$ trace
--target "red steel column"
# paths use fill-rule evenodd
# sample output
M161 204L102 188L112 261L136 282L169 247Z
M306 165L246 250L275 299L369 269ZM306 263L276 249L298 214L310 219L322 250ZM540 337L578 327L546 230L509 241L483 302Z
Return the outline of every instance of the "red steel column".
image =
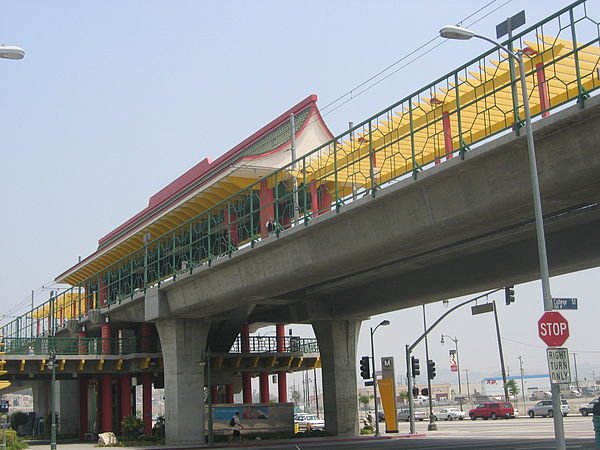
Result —
M85 440L85 434L88 433L88 379L86 375L79 375L79 430L80 440L83 441Z
M143 413L144 431L144 435L152 436L152 374L148 373L143 373L141 379L142 377L143 395Z
M260 402L263 403L269 403L270 396L269 387L269 383L268 372L264 371L260 372Z
M102 374L102 397L101 401L102 405L102 432L109 432L113 431L112 396L112 374Z
M315 218L318 214L319 209L318 194L317 190L316 181L312 180L309 185L311 201L311 210Z
M261 182L259 194L260 212L260 233L263 238L268 236L268 232L266 224L270 220L275 220L274 207L274 200L273 189L269 188L266 180L262 180Z
M213 384L211 387L211 399L212 403L221 403L219 396L218 385Z
M234 397L233 384L227 384L225 387L226 398L225 402L229 404L233 404L234 402Z
M319 207L320 215L329 212L331 208L331 204L332 200L331 195L328 189L326 184L322 184L319 189L319 200L320 198Z
M545 76L544 65L543 63L537 63L536 66L536 73L538 85L538 91L540 99L540 108L542 112L542 116L543 118L547 117L551 114L548 110L549 106L550 108L549 95L547 81Z
M238 230L236 220L236 216L235 212L230 212L227 208L224 212L224 224L229 234L231 241L231 245L237 246L239 239Z
M446 158L447 160L453 158L453 151L452 132L449 112L445 111L442 116L444 139Z
M152 336L152 329L150 324L146 323L142 323L140 328L141 340L141 349L142 353L151 353Z
M287 403L287 373L283 371L278 372L278 403ZM285 326L282 324L276 324L277 350L278 353L285 352Z
M132 415L131 389L131 374L123 374L120 378L120 413L121 419L128 416Z
M102 342L101 346L102 350L102 354L106 355L111 354L111 330L110 323L106 322L101 325L101 334Z
M83 355L87 354L87 348L85 338L86 336L84 331L82 331L78 333L79 338L78 341L78 354Z

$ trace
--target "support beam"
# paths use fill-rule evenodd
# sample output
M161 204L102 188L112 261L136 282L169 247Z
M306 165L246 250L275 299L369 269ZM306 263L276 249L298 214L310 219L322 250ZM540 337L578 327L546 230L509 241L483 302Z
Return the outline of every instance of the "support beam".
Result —
M152 373L144 373L141 375L142 383L142 400L144 431L144 435L148 436L152 435Z
M209 321L198 319L169 319L155 321L159 335L164 361L165 390L166 408L165 412L166 440L167 445L203 444L205 436L204 423L204 409L203 396L205 383L203 366L208 333L210 326Z
M106 373L101 375L101 403L102 407L101 424L101 432L109 432L113 431L113 415L112 406L113 402L112 395L112 374Z
M322 364L322 378L325 425L329 433L339 436L358 435L359 431L356 365L356 350L361 320L315 320L312 324L319 346Z

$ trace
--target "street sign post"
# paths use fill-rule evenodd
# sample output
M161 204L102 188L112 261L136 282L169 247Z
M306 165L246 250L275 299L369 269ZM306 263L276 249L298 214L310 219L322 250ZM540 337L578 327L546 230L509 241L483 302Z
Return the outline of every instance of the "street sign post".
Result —
M569 384L571 381L568 348L547 348L547 359L551 384Z
M578 298L552 298L553 308L555 310L578 310Z
M538 333L543 342L549 347L558 347L562 346L569 336L569 329L567 320L558 312L552 311L546 311L541 317L538 322Z

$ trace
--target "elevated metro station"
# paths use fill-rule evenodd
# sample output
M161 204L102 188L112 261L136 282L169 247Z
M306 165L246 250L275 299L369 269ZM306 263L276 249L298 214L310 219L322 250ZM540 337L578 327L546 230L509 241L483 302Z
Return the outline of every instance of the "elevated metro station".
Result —
M494 48L336 137L331 133L317 109L316 96L307 97L216 160L205 159L151 197L146 208L98 240L98 249L55 279L69 287L53 294L50 300L2 327L6 354L1 362L11 383L48 388L48 358L57 359L58 377L80 420L73 424L81 436L97 431L116 431L120 418L132 412L130 394L133 381L144 386L144 422L151 426L147 404L151 385L165 387L167 443L195 443L204 441L204 390L223 403L232 403L234 394L240 392L244 403L252 403L251 378L259 377L261 401L269 399L269 374L277 375L278 402L287 403L287 372L322 367L326 428L334 436L358 433L356 347L361 322L372 314L443 299L428 291L407 301L378 304L375 292L371 301L356 302L350 288L334 298L335 290L352 277L352 289L381 278L377 265L417 255L416 240L392 246L393 235L379 231L384 225L393 231L400 219L383 212L372 236L353 233L356 210L368 208L392 190L417 185L426 170L437 174L453 170L452 187L463 177L460 164L478 158L478 149L496 138L522 135L524 114L518 76L505 53ZM526 54L526 85L532 113L541 123L555 111L576 103L582 108L600 84L598 34L575 33L586 21L570 22L568 8L516 35L508 45ZM333 234L353 236L339 252L337 263L325 264L332 250L309 239L293 241L294 236L335 228ZM317 341L288 335L285 327L295 323L312 324ZM267 324L277 327L274 337L251 337L252 332ZM268 257L270 249L294 248L276 260ZM416 203L402 216L419 216ZM507 218L493 217L489 221L499 223ZM531 207L513 208L519 214ZM530 215L517 217L524 224ZM447 220L445 235L453 224ZM461 232L468 227L456 224Z

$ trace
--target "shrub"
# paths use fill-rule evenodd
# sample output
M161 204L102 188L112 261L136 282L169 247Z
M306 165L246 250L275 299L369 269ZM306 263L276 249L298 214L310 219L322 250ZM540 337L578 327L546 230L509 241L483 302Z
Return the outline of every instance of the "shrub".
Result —
M23 412L14 412L10 417L10 423L11 427L15 430L17 430L20 425L25 425L28 421L28 414Z
M4 433L6 433L6 438L7 450L19 450L27 448L27 444L18 437L16 431L11 429L5 429L7 430L2 429L0 432L0 442L2 442L4 438Z
M121 434L124 439L128 440L132 440L136 439L143 434L144 430L144 425L143 421L139 418L134 416L127 416L122 418L121 425Z

